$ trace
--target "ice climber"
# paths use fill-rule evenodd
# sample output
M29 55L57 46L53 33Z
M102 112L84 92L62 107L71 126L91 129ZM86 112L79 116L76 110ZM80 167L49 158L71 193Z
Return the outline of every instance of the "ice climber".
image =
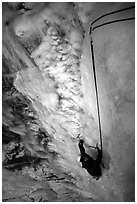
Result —
M78 145L80 150L81 156L80 161L82 164L82 168L85 168L91 176L92 175L97 181L102 175L101 165L102 161L102 152L96 144L95 150L96 148L98 152L97 159L95 160L85 152L85 149L83 145L84 141L81 139L80 138L79 143Z

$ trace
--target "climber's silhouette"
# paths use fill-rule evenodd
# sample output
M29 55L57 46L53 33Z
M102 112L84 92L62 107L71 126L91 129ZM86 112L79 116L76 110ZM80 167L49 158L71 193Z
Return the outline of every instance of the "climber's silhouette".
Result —
M82 167L86 169L87 170L89 174L93 176L94 179L95 177L97 181L102 175L101 167L102 157L102 152L97 145L95 148L95 150L96 148L98 152L97 159L95 160L90 156L87 154L86 153L83 145L84 141L80 139L79 142L79 147L81 155L80 162L82 163Z

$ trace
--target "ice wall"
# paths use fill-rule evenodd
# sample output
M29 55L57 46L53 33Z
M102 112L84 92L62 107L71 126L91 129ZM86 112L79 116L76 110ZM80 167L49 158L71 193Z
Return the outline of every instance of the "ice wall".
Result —
M134 21L126 21L107 25L99 28L93 31L92 35L94 50L95 61L97 76L99 98L101 117L102 130L103 134L104 148L110 153L111 161L110 174L119 186L120 184L121 199L128 200L132 199L134 196L134 146L135 110L134 106L135 98L135 89L134 85L135 81L134 48L135 38L134 25ZM92 63L90 46L89 29L85 40L83 59L81 64L81 68L83 79L83 87L85 99L85 104L88 114L93 116L93 117L97 123L97 114L94 83L92 67ZM94 8L97 14L92 13L90 21L87 20L86 24L87 28L93 18L94 19L103 14L103 10L104 8L104 14L108 12L132 6L132 4L123 4L106 6L102 7L102 10L99 11L97 4ZM126 18L134 17L134 9L113 15L100 20L96 25L98 25L112 20ZM87 138L90 137L89 132L87 132Z
M30 160L39 159L43 160L36 165L32 164L22 168L19 172L22 176L8 170L3 170L4 190L4 199L16 201L24 200L29 201L68 201L134 201L134 20L106 26L94 31L92 34L96 67L103 138L103 144L105 168L103 172L103 176L97 181L92 178L81 166L79 160L79 153L77 136L80 132L85 142L89 151L88 145L93 145L97 143L99 138L98 124L95 92L90 45L89 27L91 22L104 13L133 5L129 3L82 3L56 3L32 4L26 4L28 11L22 10L16 13L15 11L18 4L11 3L12 13L4 14L3 59L3 74L4 82L3 107L4 141L8 143L8 150L4 149L4 155L3 160L5 160L7 152L12 159L13 155L8 153L18 147L19 154L15 155L23 160L25 151ZM117 18L125 18L134 15L134 11L132 10L100 21L100 23ZM31 177L30 182L35 179L34 185L30 186L27 179L22 183L24 175ZM17 139L20 136L22 142L16 141L10 143L10 140ZM15 194L16 186L21 186ZM10 18L11 22L7 21L9 14ZM16 184L12 181L16 179Z

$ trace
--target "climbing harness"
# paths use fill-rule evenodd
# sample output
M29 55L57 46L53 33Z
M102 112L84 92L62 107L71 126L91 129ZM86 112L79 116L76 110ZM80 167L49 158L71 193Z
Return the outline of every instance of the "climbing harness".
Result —
M119 22L124 21L133 20L136 18L134 17L127 18L115 20L100 24L94 27L93 26L96 22L103 18L107 16L112 15L116 13L122 12L130 9L134 9L135 7L136 6L132 6L127 8L122 9L107 13L101 16L93 21L90 26L90 30L89 34L91 42L91 47L92 61L93 67L92 65L94 78L95 88L96 97L97 107L98 120L99 130L100 141L101 153L103 150L102 138L101 121L100 113L99 100L98 93L97 80L96 71L95 62L94 53L93 40L92 35L91 37L93 31L98 28L106 25Z

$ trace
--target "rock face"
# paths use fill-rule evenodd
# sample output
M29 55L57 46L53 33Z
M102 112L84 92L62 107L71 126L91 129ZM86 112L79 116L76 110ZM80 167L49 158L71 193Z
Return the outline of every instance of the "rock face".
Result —
M80 154L78 146L78 135L80 134L85 142L88 154L92 153L90 146L96 144L99 140L99 135L95 93L90 44L89 28L91 22L103 14L113 11L134 6L133 4L119 3L61 3L3 3L3 56L2 60L3 64L2 74L3 80L3 155L3 202L30 201L38 202L51 201L55 202L72 201L134 201L134 81L134 21L132 20L117 23L104 26L94 30L91 35L93 42L99 95L103 140L103 161L105 166L102 177L97 181L92 178L85 169L82 168L79 160ZM101 20L94 25L97 26L111 20L134 17L134 8L127 10Z

